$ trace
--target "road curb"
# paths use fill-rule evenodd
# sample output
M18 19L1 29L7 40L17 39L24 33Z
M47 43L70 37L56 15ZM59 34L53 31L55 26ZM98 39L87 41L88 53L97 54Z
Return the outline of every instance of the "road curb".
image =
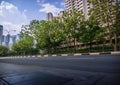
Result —
M120 54L120 51L115 51L117 52L111 52L111 54Z
M100 53L90 53L90 55L100 55Z
M116 51L114 52L101 52L89 53L81 53L69 54L59 54L47 55L41 55L41 57L46 57L53 56L51 57L60 56L65 56L63 57L68 56L75 56L88 55L106 55L107 54L116 55L120 54L120 51Z
M100 55L107 54L111 54L111 52L101 52Z
M120 51L115 51L111 52L102 52L88 53L82 53L68 54L54 54L50 55L52 54L46 55L34 55L20 56L12 56L4 57L0 57L0 59L4 59L2 58L6 59L7 58L13 58L11 59L16 58L31 58L44 57L50 57L63 56L63 57L68 56L76 56L89 55L93 55L91 56L98 55L109 55L107 54L116 55L120 55Z

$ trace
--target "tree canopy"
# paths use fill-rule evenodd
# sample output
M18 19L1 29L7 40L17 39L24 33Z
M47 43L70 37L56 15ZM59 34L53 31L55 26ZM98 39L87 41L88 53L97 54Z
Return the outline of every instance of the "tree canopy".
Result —
M34 46L33 38L29 36L24 36L21 40L13 44L12 49L13 50L19 53L20 52L22 52L31 51L31 50Z
M9 48L5 46L0 46L0 56L4 56L8 54L9 50Z

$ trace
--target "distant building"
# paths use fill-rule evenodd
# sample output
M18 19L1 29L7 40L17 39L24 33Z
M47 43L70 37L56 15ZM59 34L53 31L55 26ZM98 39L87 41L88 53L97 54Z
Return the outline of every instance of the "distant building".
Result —
M0 25L0 36L4 35L3 34L3 27L4 26Z
M57 16L55 16L52 18L58 20L60 18Z
M10 48L10 50L13 44L14 43L20 40L21 39L21 35L20 34L14 35L10 35L8 31L8 33L5 37L5 35L3 35L3 27L4 26L0 25L0 45L6 46Z
M61 12L57 15L60 17L62 17L65 12L66 11L59 11Z
M53 19L53 14L50 12L46 14L46 17L47 21L52 21Z
M6 37L4 34L2 37L2 45L5 46L9 47L11 49L13 44L21 39L21 35L20 34L14 35L7 34Z
M58 15L59 18L57 19L61 22L65 21L64 20L62 16L64 15L65 11L60 11Z
M5 40L5 36L3 34L2 36L2 42L6 41Z
M16 41L16 35L13 35L12 38L12 42L15 43Z
M2 34L2 40L1 38L2 44L3 46L5 43L4 44L5 38L4 34L3 36Z
M21 38L21 34L18 34L16 35L18 40L22 39Z
M6 38L5 39L5 44L8 48L9 46L10 38L10 34L7 34Z
M10 36L9 47L11 50L13 43L12 36Z
M20 39L21 41L22 36L21 38L21 34L18 34L14 36L13 36L12 40L13 38L13 43L18 42Z
M4 26L0 25L0 45L2 45L2 39L3 31L3 27Z

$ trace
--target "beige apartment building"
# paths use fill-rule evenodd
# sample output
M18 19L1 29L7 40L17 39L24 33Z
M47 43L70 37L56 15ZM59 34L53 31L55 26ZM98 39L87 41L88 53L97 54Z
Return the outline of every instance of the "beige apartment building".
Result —
M65 0L66 11L68 11L74 9L75 9L79 11L83 11L85 18L88 19L89 15L89 11L91 7L92 9L92 5L86 0Z

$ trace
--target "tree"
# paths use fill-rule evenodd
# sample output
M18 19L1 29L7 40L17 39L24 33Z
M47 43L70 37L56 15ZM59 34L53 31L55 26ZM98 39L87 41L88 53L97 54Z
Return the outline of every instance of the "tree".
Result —
M81 23L81 25L79 31L80 29L79 33L80 31L79 36L79 41L90 45L90 51L92 47L92 42L95 41L95 42L100 41L101 38L103 37L104 33L103 34L104 31L98 24L96 20L95 21L94 17L91 16L89 19Z
M51 46L55 51L56 47L57 47L61 45L61 43L64 39L64 32L59 21L58 20L54 20L51 22L49 22L49 28L48 26L50 39L51 45Z
M29 36L24 36L21 40L13 44L12 49L13 50L17 52L17 53L21 53L26 54L24 53L28 52L32 50L34 45L33 38Z
M56 47L60 46L60 45L64 38L63 39L64 34L62 29L61 26L61 25L58 20L54 20L52 21L40 21L40 25L36 31L37 31L35 34L38 41L38 47L40 47L42 49L46 49L50 50L52 47L52 49L56 49Z
M9 50L9 48L5 46L0 46L0 56L4 56L8 54Z
M21 33L24 37L24 35L29 36L35 37L34 36L34 35L36 31L36 30L39 26L40 25L40 21L38 20L32 20L29 25L23 25L22 28Z
M119 26L120 28L120 22L119 24L120 18L120 9L119 11L120 7L120 1L118 0L89 0L93 5L93 7L91 11L91 14L99 21L99 25L101 25L101 26L106 28L107 29L106 34L110 36L104 36L109 38L108 39L110 40L110 43L114 45L114 50L116 51L118 48L118 37L120 33ZM114 44L112 41L114 38Z
M63 17L63 21L65 28L65 32L67 36L66 38L70 39L69 40L68 44L69 42L70 44L72 39L74 42L74 46L76 50L76 41L78 37L79 32L78 28L79 30L81 22L83 22L85 18L84 17L82 11L78 11L74 9L70 11L69 11L65 13L64 13Z
M37 46L36 47L40 49L47 49L49 52L52 48L53 49L55 50L59 45L60 47L61 43L65 38L63 27L63 23L62 25L60 21L59 23L59 20L55 19L51 21L47 21L41 20L42 21L35 20L31 21L29 25L27 26L23 26L22 34L27 36L31 35L37 42Z
M116 0L116 2L114 6L113 7L115 11L113 14L114 16L115 14L115 22L113 23L113 27L114 41L114 50L117 51L118 49L118 38L120 43L120 38L117 37L120 37L120 0Z

